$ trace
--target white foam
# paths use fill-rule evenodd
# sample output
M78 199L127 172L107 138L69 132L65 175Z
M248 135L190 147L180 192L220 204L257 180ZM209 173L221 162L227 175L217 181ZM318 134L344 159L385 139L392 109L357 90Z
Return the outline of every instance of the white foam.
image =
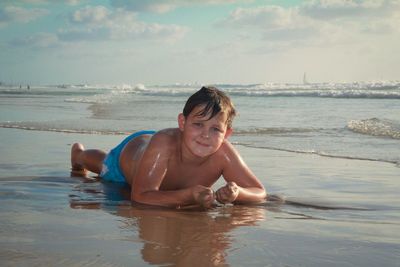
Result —
M215 86L225 91L230 95L249 96L257 96L272 97L276 96L285 97L319 97L342 98L355 98L400 99L400 81L372 81L368 82L332 83L310 83L306 84L284 83L276 83L272 82L255 84L216 84ZM125 94L134 94L167 95L188 95L199 89L203 85L196 83L190 84L157 85L149 86L139 83L134 85L130 84L111 85L103 84L54 85L44 86L31 86L31 88L36 90L30 90L28 94L34 94L37 89L41 88L48 92L56 91L59 92L89 92L89 90L95 90L100 94L107 92L112 92L108 97L112 95ZM0 90L3 92L11 89L17 93L17 88L12 88L8 87ZM88 100L78 100L82 103Z
M240 129L240 128L235 130L235 135L271 135L290 134L305 133L309 133L322 130L323 129L307 128L300 128L296 127L292 128L288 127L268 127L270 128L262 127L255 127L251 128L245 129Z
M6 128L26 130L35 131L59 132L64 133L72 133L87 134L110 135L126 135L132 133L130 132L121 131L103 130L99 130L79 129L65 128L54 126L47 125L39 123L27 122L2 122L4 123L0 123L0 128Z
M388 137L396 139L400 139L400 126L394 122L387 120L383 120L376 118L369 118L371 119L359 120L352 120L347 123L347 128L354 132L367 135L376 136Z

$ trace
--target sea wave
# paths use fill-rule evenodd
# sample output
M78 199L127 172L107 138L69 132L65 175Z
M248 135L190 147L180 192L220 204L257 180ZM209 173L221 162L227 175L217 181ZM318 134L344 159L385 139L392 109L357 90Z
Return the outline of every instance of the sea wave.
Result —
M400 99L400 82L366 82L344 83L323 83L301 84L279 83L249 84L245 85L237 84L216 84L217 87L225 91L232 96L246 96L269 97L313 97L336 98L362 98L385 99ZM166 96L170 95L179 96L185 96L190 94L202 86L200 85L191 85L183 85L151 86L145 88L147 90L140 92L144 94ZM132 89L131 92L137 93L138 89Z
M121 129L119 130L103 129L79 128L72 125L58 125L53 122L48 123L42 122L16 122L9 121L7 122L0 122L0 128L7 128L24 130L54 132L76 134L105 135L129 135L136 130ZM325 157L354 160L373 161L383 162L396 164L400 167L400 161L396 158L386 158L351 155L343 155L312 149L300 149L281 146L267 145L263 143L248 141L242 141L233 141L234 144L251 148L273 150L294 153L316 155ZM274 128L260 128L240 129L235 131L235 135L253 136L260 135L292 135L317 132L319 133L340 130L334 128L330 129L308 128ZM385 132L381 129L371 131L375 134L368 133L371 135L376 135L378 131L380 136L388 136L387 131ZM374 119L365 120L375 125L382 125L382 120ZM398 129L395 134L389 132L390 137L400 139L400 132ZM351 125L356 125L363 124L363 121L352 121Z
M400 163L398 160L386 159L379 158L365 157L355 156L345 155L341 155L333 154L321 151L313 150L301 150L285 148L281 147L265 146L261 146L248 143L240 142L236 142L233 144L237 145L251 148L262 149L280 151L294 153L304 154L317 155L322 157L335 158L341 159L356 160L368 161L381 162L390 163L398 165L400 165Z
M27 122L10 121L5 122L0 122L0 128L9 128L26 130L39 131L61 132L66 133L79 133L88 134L111 135L124 135L129 134L133 131L124 131L97 129L96 130L90 129L84 129L74 128L73 125L57 125L57 123L36 122L32 122L26 121ZM260 128L243 128L235 129L234 134L237 135L277 135L310 133L313 132L326 130L327 129L304 128L290 128L280 127Z
M305 84L285 83L272 83L246 84L215 84L215 86L225 91L232 96L282 97L314 97L337 98L362 98L385 99L400 99L400 81L386 81L384 82L364 82L342 83L309 83ZM62 95L75 97L80 96L92 96L98 94L103 94L109 97L113 97L117 95L138 94L162 96L188 96L200 88L202 84L195 83L195 84L152 85L137 84L133 85L126 84L118 85L63 85L31 86L30 91L24 88L14 87L0 87L0 95ZM78 100L82 102L87 100ZM68 101L72 101L69 97Z
M373 90L359 90L349 89L345 90L331 89L311 89L307 90L301 89L295 90L278 90L274 91L270 90L264 90L242 91L236 91L228 92L232 95L244 96L273 97L311 97L334 98L362 98L385 99L400 99L400 91L392 92Z
M76 129L51 126L43 124L30 122L2 122L0 124L0 128L6 128L26 130L37 131L57 132L64 133L90 134L103 135L127 135L132 133L134 131L126 131L104 130L98 130L80 129L76 128Z
M400 125L397 123L389 120L385 120L376 118L369 118L371 119L357 120L352 120L347 123L347 128L352 131L357 133L374 136L387 137L395 139L400 139Z
M300 133L298 134L315 132L324 130L325 129L309 128L304 128L292 127L294 128L286 127L255 127L253 128L239 128L234 130L234 134L237 135L274 135L295 134Z
M95 104L107 104L112 102L111 98L107 95L94 95L96 96L86 97L75 97L64 99L64 102L73 103Z

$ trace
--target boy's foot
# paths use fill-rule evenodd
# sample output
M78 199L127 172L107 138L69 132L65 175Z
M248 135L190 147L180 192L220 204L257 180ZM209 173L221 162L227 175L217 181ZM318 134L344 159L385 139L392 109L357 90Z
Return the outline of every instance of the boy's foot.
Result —
M78 163L78 159L80 154L81 153L85 150L82 144L78 143L74 143L71 148L71 173L78 174L86 174L87 171L85 170L83 166Z

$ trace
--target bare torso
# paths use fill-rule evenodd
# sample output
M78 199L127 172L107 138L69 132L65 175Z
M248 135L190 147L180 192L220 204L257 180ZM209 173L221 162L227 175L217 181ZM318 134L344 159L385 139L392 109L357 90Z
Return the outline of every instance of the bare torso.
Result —
M218 153L207 158L200 162L192 163L186 163L181 159L180 142L180 134L179 129L168 129L162 134L167 134L171 136L171 142L162 149L169 149L169 154L168 163L165 175L159 189L162 190L176 190L186 188L197 185L201 185L209 187L222 175L222 168ZM121 152L120 161L120 167L129 184L133 184L133 180L136 175L137 170L143 156L151 140L152 135L142 135L130 141Z

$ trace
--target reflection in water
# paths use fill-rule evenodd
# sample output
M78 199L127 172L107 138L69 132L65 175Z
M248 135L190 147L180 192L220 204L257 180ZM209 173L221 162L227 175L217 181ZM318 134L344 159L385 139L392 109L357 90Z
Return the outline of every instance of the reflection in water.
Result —
M93 182L76 185L74 193L70 195L70 204L71 208L101 209L123 218L120 228L126 233L136 235L133 240L143 242L143 247L141 251L143 260L151 264L162 265L187 266L227 266L226 257L227 251L232 250L235 239L233 230L238 227L256 225L257 221L265 220L265 208L248 206L219 206L207 211L201 210L175 210L132 204L129 200L129 189L125 186L116 184Z
M248 225L254 225L256 221L264 219L264 212L266 211L259 208L252 208L229 206L216 208L214 211L179 211L142 208L125 206L118 209L118 215L128 218L124 221L126 227L137 227L139 232L139 237L144 243L142 254L144 260L153 264L165 264L172 263L178 266L198 266L227 265L225 260L226 252L234 241L234 237L232 231L236 227Z

